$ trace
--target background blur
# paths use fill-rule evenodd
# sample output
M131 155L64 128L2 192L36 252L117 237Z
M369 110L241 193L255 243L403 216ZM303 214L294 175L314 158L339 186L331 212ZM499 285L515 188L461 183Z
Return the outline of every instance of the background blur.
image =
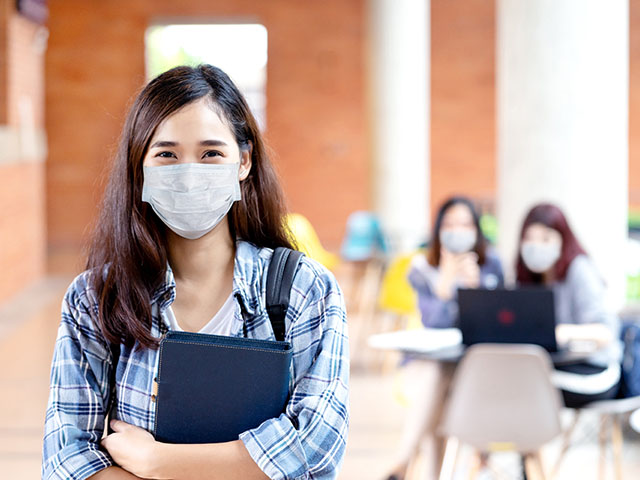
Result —
M261 72L262 103L258 111L293 210L307 216L328 248L339 247L348 215L356 210L396 211L397 223L414 224L413 238L426 238L430 213L451 193L464 193L475 199L485 211L519 219L532 197L521 192L528 181L536 197L553 199L564 205L580 234L586 222L598 227L602 216L615 216L617 243L628 209L640 210L640 97L635 87L640 81L640 8L637 1L588 2L447 0L417 1L348 0L126 1L23 0L25 14L18 13L15 0L2 0L0 14L0 133L2 140L0 190L0 266L12 274L0 277L0 301L6 300L46 274L76 270L82 262L76 260L93 219L128 104L147 79L153 27L178 24L258 24L267 39ZM241 35L203 36L194 42L224 65L231 50L238 65L255 61ZM557 31L540 29L541 19L556 15ZM511 184L519 197L505 205L503 184ZM178 62L191 59L174 48L166 54ZM585 242L603 250L602 244L581 235ZM564 111L562 118L554 118L553 104ZM408 234L387 220L400 237ZM556 183L544 185L547 177L557 178ZM513 242L514 230L503 243Z
M245 92L263 128L292 210L308 218L326 249L338 254L350 213L371 210L379 216L394 252L410 251L427 240L434 211L449 194L467 194L480 206L507 269L511 267L519 224L526 209L536 201L549 200L560 204L608 282L612 305L618 310L640 299L640 253L632 238L640 229L640 0L102 0L0 0L0 272L0 412L0 478L36 478L49 368L61 295L72 276L83 268L83 248L91 228L127 108L135 95L150 77L178 63L207 61L225 69ZM344 478L378 478L384 469L361 473L391 449L401 422L400 408L390 396L381 411L353 418L359 459ZM394 382L385 376L366 382L368 373L354 377L354 401L362 399L363 411L377 407L369 402L375 386Z

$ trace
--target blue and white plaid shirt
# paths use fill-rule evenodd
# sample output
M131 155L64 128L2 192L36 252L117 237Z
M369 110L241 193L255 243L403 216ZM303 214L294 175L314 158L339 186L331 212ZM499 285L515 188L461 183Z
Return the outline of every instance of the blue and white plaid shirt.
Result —
M313 260L303 257L295 277L286 319L286 339L293 347L292 391L285 413L239 435L256 464L272 479L330 479L336 477L344 454L348 428L348 388L349 366L346 314L341 292L332 274ZM61 320L52 363L50 394L46 413L42 476L46 479L84 479L113 464L109 455L98 446L105 426L105 412L109 403L112 361L110 347L93 322L99 308L96 293L89 285L88 272L84 272L73 281L63 300ZM236 252L233 287L236 304L232 336L242 336L244 323L248 338L275 339L265 305L266 273L272 250L259 248L239 240ZM116 370L117 402L114 417L152 432L154 426L155 406L151 399L153 382L157 367L157 350L128 348L123 345ZM161 313L175 300L175 281L169 268L164 286L156 291L152 300L153 322L151 332L158 338L169 329Z

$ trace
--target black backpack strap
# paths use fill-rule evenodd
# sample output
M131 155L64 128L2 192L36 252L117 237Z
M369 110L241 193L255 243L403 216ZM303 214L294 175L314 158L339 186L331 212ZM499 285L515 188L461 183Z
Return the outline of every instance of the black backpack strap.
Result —
M117 391L116 380L116 374L117 366L119 361L120 353L120 344L110 343L110 350L112 357L112 365L109 380L109 386L110 390L109 403L107 406L107 410L105 413L105 417L109 416L108 420L110 424L110 415L114 405L116 402L116 395ZM109 423L107 426L107 433L109 434L114 433Z
M285 320L290 298L290 293L295 273L301 258L304 254L298 251L283 247L279 247L274 250L269 266L267 275L266 296L266 306L275 336L277 341L284 341L285 335Z

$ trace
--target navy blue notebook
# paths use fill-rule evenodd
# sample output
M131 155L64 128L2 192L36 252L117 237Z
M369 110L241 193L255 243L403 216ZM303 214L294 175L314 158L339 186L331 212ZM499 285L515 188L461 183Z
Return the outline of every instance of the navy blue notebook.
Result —
M236 440L240 433L259 426L265 420L279 416L284 410L288 396L292 350L288 342L270 341L184 332L169 331L160 343L154 436L157 441L169 443L215 443Z

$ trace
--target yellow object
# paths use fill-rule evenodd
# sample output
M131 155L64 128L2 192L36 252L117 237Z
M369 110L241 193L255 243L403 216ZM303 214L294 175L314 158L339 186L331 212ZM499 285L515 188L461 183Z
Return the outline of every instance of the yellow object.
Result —
M382 281L378 302L380 308L397 314L410 317L408 327L421 328L419 313L417 307L417 295L409 283L407 278L414 253L401 255L394 258L386 271Z
M291 213L286 216L286 224L292 236L292 239L296 247L310 258L316 260L330 270L336 267L339 261L339 256L324 249L316 232L309 220L302 215L295 213Z
M392 396L395 402L399 405L405 408L409 407L410 401L408 394L407 396L406 388L408 381L402 370L395 374L392 390Z
M517 445L511 442L491 442L489 445L489 451L494 452L517 451Z

